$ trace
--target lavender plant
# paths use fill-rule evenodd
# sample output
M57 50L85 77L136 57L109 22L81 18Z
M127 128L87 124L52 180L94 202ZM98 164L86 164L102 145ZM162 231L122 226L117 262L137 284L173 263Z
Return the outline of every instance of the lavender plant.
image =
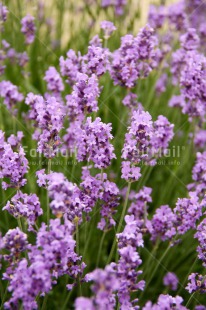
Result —
M0 2L0 165L1 196L0 247L1 272L0 277L0 309L28 309L125 310L206 309L205 297L206 289L206 143L206 50L206 4L196 0L182 0L172 4L165 1L149 7L147 20L141 22L144 9L133 0L75 1L54 0L50 3L39 1L4 1Z

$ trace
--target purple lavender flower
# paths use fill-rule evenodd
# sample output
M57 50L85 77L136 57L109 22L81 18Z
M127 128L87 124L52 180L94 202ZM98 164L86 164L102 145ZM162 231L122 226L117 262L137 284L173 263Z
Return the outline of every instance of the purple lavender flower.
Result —
M25 259L20 260L18 264L14 268L12 273L3 275L5 279L9 280L9 290L12 294L10 299L4 306L9 309L15 307L17 308L20 300L23 304L23 307L27 309L36 309L37 307L36 299L38 295L47 293L52 289L52 285L56 283L56 279L61 276L67 274L73 281L75 283L77 276L82 274L85 264L80 262L81 258L75 252L75 242L73 239L71 225L62 225L59 219L49 221L50 223L49 228L43 223L37 234L35 245L30 245L27 247L28 253L28 261Z
M108 21L102 21L101 24L101 29L103 29L104 33L104 37L106 41L112 34L116 29L116 28L112 22Z
M36 296L43 293L48 293L52 286L50 271L46 268L46 264L40 256L38 256L35 262L29 266L26 259L22 259L19 263L15 271L10 280L8 289L12 294L10 300L4 304L5 309L18 308L19 301L22 301L24 308L30 310L37 309Z
M158 94L160 94L164 92L165 92L168 80L168 75L165 73L163 73L157 81L156 86L156 90Z
M111 264L106 266L104 270L100 269L96 269L92 272L86 275L86 281L93 281L93 285L91 287L94 296L89 299L80 297L76 299L75 304L75 310L88 310L97 309L103 310L110 309L114 309L116 304L115 296L114 292L119 288L119 282L116 271L114 262ZM87 304L88 308L85 308Z
M24 194L20 191L18 191L17 194L12 197L11 202L9 200L3 210L7 210L10 214L14 216L15 218L24 217L26 218L29 226L29 230L32 230L32 227L35 223L38 217L43 214L43 210L41 209L39 199L36 194L32 194L28 195L29 194Z
M128 213L134 215L134 217L138 224L137 224L140 228L144 226L146 223L145 224L146 219L145 216L147 216L147 211L148 207L147 204L151 202L152 202L152 196L151 198L152 189L144 186L137 194L135 193L133 199L132 197L132 202L128 210Z
M44 223L43 223L37 234L36 247L37 249L34 248L30 254L30 258L31 262L35 262L36 257L35 253L36 250L39 250L42 257L47 267L52 273L53 276L57 278L62 275L66 274L70 275L75 280L77 275L82 273L82 270L86 267L83 263L78 265L78 263L82 258L75 253L75 246L76 242L73 240L71 228L70 226L61 224L60 219L50 220L49 231Z
M63 128L63 119L65 114L65 110L63 104L58 100L54 97L49 97L46 102L41 96L31 96L27 99L27 104L30 104L33 111L31 112L30 117L35 119L36 123L41 132L38 136L38 149L37 147L38 152L42 153L49 158L54 157L57 151L61 141L59 135L60 130Z
M78 73L82 71L82 64L81 66L82 57L80 54L76 55L76 54L71 48L67 53L67 57L65 60L62 55L60 58L60 69L62 76L64 76L67 78L66 81L70 86L73 86L77 81L77 77Z
M110 6L113 6L115 10L115 14L120 16L123 15L124 11L124 8L127 3L127 0L102 0L101 5L104 8L106 8Z
M168 12L169 26L170 24L171 28L175 28L175 30L180 31L186 30L188 24L187 23L187 17L185 11L185 5L184 1L180 1L176 3L169 6L168 8Z
M128 133L125 136L125 141L124 146L122 152L122 157L123 159L131 161L133 163L140 163L141 160L145 160L148 156L147 151L147 149L150 143L150 140L153 135L153 127L151 115L147 112L142 111L138 110L134 110L132 114L131 120L131 124L128 129Z
M90 161L94 162L94 166L97 168L106 168L111 164L111 160L116 157L114 153L114 148L110 141L113 137L111 133L111 124L106 124L102 123L100 117L96 118L93 123L91 117L88 117L84 125L83 126L81 134L77 143L77 161L85 161L89 162Z
M25 156L25 153L21 145L19 146L17 151L14 151L11 144L4 142L4 136L2 132L0 133L2 134L1 147L0 174L0 178L4 180L4 179L7 180L2 182L2 188L6 190L7 188L11 187L16 188L18 189L26 184L27 180L24 178L26 173L28 172L28 162Z
M171 141L174 135L173 129L174 127L174 125L169 122L167 118L161 115L160 115L156 121L154 123L154 135L152 140L151 143L154 148L154 149L159 150L163 150L163 151L167 149L170 141Z
M95 310L95 306L93 300L89 298L83 297L78 297L75 301L75 310Z
M7 106L8 110L12 111L15 115L16 111L16 106L17 102L21 102L24 98L22 94L20 93L19 92L17 86L8 81L4 81L0 82L0 95L3 99L4 97L4 104Z
M143 111L143 107L142 107L141 103L137 102L137 95L131 92L129 92L125 97L122 102L123 104L131 109L134 109L135 108L139 110Z
M52 173L47 176L48 178L48 187L49 196L51 200L50 206L52 211L57 217L61 218L65 214L68 219L73 222L77 219L80 224L82 220L82 213L84 210L85 206L83 202L80 197L80 191L76 184L69 182L62 173Z
M135 219L134 215L127 215L126 217L125 215L125 220L126 224L124 228L123 232L116 235L118 240L118 248L120 249L129 245L130 245L135 248L138 247L143 247L144 245L143 237L137 221Z
M82 64L82 71L90 76L92 76L92 74L94 74L98 77L102 76L108 69L109 67L109 59L110 53L108 49L102 48L102 46L96 46L95 44L88 46L88 53L84 56L81 58L83 59Z
M169 295L162 295L164 294L160 295L156 304L152 304L151 300L150 302L149 300L143 308L143 310L155 310L170 309L187 310L188 310L187 308L182 305L183 301L182 297L179 296L173 297Z
M97 103L98 105L97 99L100 93L97 77L93 74L90 78L85 74L79 73L77 76L77 83L74 85L72 94L66 96L68 111L71 120L74 121L76 118L85 114L93 112L98 110L98 108Z
M140 167L136 167L132 165L130 161L123 161L122 164L121 169L122 175L121 177L127 181L129 182L133 182L139 180L140 176L141 178Z
M9 253L8 255L4 255L4 259L8 260L17 259L15 260L19 259L20 254L27 249L28 243L27 239L27 235L20 230L19 228L14 228L16 229L9 229L5 236L3 237L3 241L2 248L6 249L5 250L9 251Z
M145 281L142 280L138 282L138 278L142 271L138 269L142 262L140 258L138 253L136 251L136 246L135 248L130 245L127 246L122 248L118 250L120 256L119 260L117 264L117 273L120 286L118 289L118 299L122 309L132 309L132 308L136 309L135 305L138 301L138 299L131 300L131 293L139 290L143 290L145 285Z
M54 95L57 94L57 95L61 93L64 89L64 86L61 78L60 75L55 68L56 67L48 67L50 68L46 71L44 79L47 83L47 89L53 93Z
M205 149L206 143L206 130L201 129L197 131L194 138L194 142L195 146L199 149Z
M178 279L175 273L169 272L164 276L163 280L163 284L171 289L171 290L176 291L177 289L179 280Z
M151 221L147 221L147 227L151 235L151 240L157 240L157 238L159 238L163 241L170 240L176 235L176 230L175 226L176 222L176 216L168 205L164 205L156 209L155 213L152 218Z
M194 183L190 184L189 184L188 188L194 190L197 194L200 197L204 198L205 196L206 177L206 152L200 153L199 151L196 156L196 162L193 168L192 172L192 176Z
M200 274L196 273L193 273L189 276L188 280L190 281L187 285L186 289L191 293L195 292L204 293L206 292L206 277Z
M202 215L202 210L204 205L204 201L200 203L199 198L195 192L189 192L190 198L185 198L181 199L179 198L177 202L175 207L174 212L177 218L177 230L179 234L183 234L190 229L194 229L196 227L196 223L200 218Z
M26 44L30 44L34 41L35 37L36 26L35 25L34 20L35 20L33 16L29 15L26 15L21 21L22 28L21 29L22 32L25 36L25 40Z
M102 192L100 198L102 201L100 212L101 218L100 222L98 224L98 228L102 230L107 230L116 225L116 223L113 218L114 214L116 213L116 209L119 204L118 199L119 190L115 183L111 182L112 181L107 180L107 175L105 174L103 175L102 186ZM100 174L99 177L101 177Z
M7 19L8 11L7 7L0 2L0 20L1 22L5 22Z
M206 73L206 59L203 55L193 52L188 55L186 63L181 73L181 77L180 81L181 85L181 92L185 100L185 104L183 108L183 113L189 114L190 118L197 117L204 120L206 112L205 105L205 99L206 93L205 95Z
M82 182L80 183L81 193L81 199L85 206L84 210L87 214L91 212L97 202L99 202L100 208L100 214L101 218L98 224L98 228L102 230L108 230L112 227L116 225L116 223L113 218L114 214L116 213L116 209L119 204L119 190L115 183L108 180L106 173L100 174L95 175L97 176L92 177L88 168L84 167L82 171Z
M155 50L157 43L157 39L153 33L153 29L148 25L139 31L139 33L136 38L131 35L127 35L121 38L121 45L119 49L113 53L111 68L110 73L115 85L117 84L131 88L135 86L139 78L143 78L147 76L150 72L157 64L157 55Z
M166 16L166 11L164 6L160 6L150 5L149 10L148 21L152 28L157 29L162 27L164 23Z
M189 28L185 34L180 37L181 46L187 51L193 50L197 50L199 46L200 42L200 40L197 34L196 29L192 28Z
M198 225L196 235L195 233L195 238L197 238L199 244L197 248L198 254L199 259L201 259L203 263L203 266L206 267L206 219L202 219L204 220Z

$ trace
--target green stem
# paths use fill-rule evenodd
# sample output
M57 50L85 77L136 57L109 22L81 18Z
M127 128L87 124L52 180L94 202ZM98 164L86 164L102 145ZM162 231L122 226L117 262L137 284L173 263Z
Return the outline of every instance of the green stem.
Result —
M48 301L48 296L47 294L44 298L41 310L45 310L46 309L47 299Z
M104 231L102 235L99 248L97 258L96 267L98 267L100 259L100 256L102 251L104 240L106 235L106 231Z
M79 219L77 216L74 220L76 228L76 252L79 256L80 255L80 251L79 240ZM81 283L80 277L78 274L79 291L80 296L82 296L82 292Z
M72 293L72 289L68 294L63 305L62 310L65 310L68 302Z
M129 197L129 195L131 187L131 183L129 181L128 186L126 196L125 202L123 208L119 224L117 230L117 232L115 233L118 234L121 230L122 226L126 211ZM107 263L108 265L111 261L115 250L116 244L116 235L115 236L112 246L109 257Z
M167 248L161 257L157 262L156 266L153 271L151 275L151 276L148 281L145 282L147 283L144 291L143 293L142 291L142 294L140 295L140 299L141 298L149 285L153 278L156 273L156 272L164 258L168 252L171 247L170 243Z
M22 230L23 233L23 228L21 222L21 220L18 216L17 220L19 228Z
M5 291L5 292L2 299L0 310L3 310L4 308L4 302L5 302L8 290L9 281L8 283L7 281L7 285Z
M47 190L47 224L49 228L50 214L50 209L49 198L49 194ZM48 174L50 174L51 170L51 158L49 158L48 161Z

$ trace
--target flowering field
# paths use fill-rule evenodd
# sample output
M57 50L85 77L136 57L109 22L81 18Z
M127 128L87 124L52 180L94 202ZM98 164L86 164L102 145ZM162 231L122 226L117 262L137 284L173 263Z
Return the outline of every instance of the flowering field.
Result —
M120 0L93 0L77 1L55 0L52 4L39 0L0 1L0 76L0 198L0 258L1 262L0 309L20 309L133 310L165 310L206 309L206 217L206 56L206 1L196 0L184 0L174 3L167 1L150 5L146 22L139 26L146 11L140 1Z

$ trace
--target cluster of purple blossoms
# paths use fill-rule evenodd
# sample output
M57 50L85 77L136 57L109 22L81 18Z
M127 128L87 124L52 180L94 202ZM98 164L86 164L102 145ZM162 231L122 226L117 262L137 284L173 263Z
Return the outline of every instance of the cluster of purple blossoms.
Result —
M197 34L196 29L192 28L189 28L185 34L181 35L180 39L181 45L182 48L186 51L188 51L197 50L199 46L200 42L199 36Z
M17 64L21 67L23 67L28 63L29 59L27 52L25 51L21 53L17 52L14 48L13 49L10 45L6 40L2 40L2 48L0 51L0 61L1 63L0 68L0 72L3 76L4 70L6 67L6 61L8 60L13 64Z
M163 73L157 81L156 86L156 90L158 94L164 93L166 89L168 80L168 77L166 73Z
M65 113L65 109L61 101L53 97L49 97L46 101L42 96L36 95L29 93L26 99L26 104L28 104L31 109L28 116L31 119L35 121L35 126L38 127L33 136L34 139L38 140L38 149L37 147L38 152L42 153L49 158L54 157L57 151L61 141L59 135L60 130L63 128L63 121Z
M141 281L137 280L142 273L142 271L138 269L142 262L139 255L137 251L137 247L143 247L144 245L143 237L137 221L133 215L126 215L125 220L126 224L124 230L120 233L116 235L118 242L118 247L119 259L116 266L117 270L117 276L119 280L120 285L117 292L118 299L121 309L137 309L140 307L135 306L138 301L138 299L131 300L131 293L139 290L143 290L145 285L145 281L141 280Z
M81 193L77 185L72 183L68 181L62 173L50 173L47 177L48 181L48 185L47 187L50 199L51 199L50 206L52 211L55 216L61 218L64 214L72 222L78 220L78 223L81 223L82 219L82 213L85 208L85 206L80 196ZM38 176L39 178L40 172L42 175L44 171L39 171Z
M81 191L81 198L85 206L84 210L87 214L92 211L93 207L94 207L98 201L100 205L100 214L101 218L98 224L98 228L102 230L108 230L112 227L116 225L116 223L113 218L114 214L116 213L116 209L119 204L119 190L115 183L108 180L106 173L100 174L95 175L97 176L92 177L88 168L84 168L82 175L82 182L80 183Z
M142 160L144 160L148 157L147 150L150 145L150 142L153 135L153 125L151 115L147 112L146 112L139 110L134 110L132 114L131 120L131 124L128 129L128 133L126 133L124 146L122 152L122 157L125 161L126 160L135 164L139 164Z
M67 57L65 60L62 55L60 58L60 67L61 75L65 77L66 77L66 82L71 86L73 86L77 81L77 77L78 73L82 72L82 57L80 54L76 55L76 54L71 48L67 53Z
M0 2L0 22L5 22L7 19L8 14L8 10L6 6L1 3L3 2Z
M25 36L25 40L26 44L30 44L34 41L35 37L36 26L35 25L34 20L35 20L33 16L29 15L26 15L21 21L21 30L22 32Z
M122 102L123 104L131 109L136 108L141 109L141 104L137 102L137 95L131 92L129 92L124 98ZM142 109L143 111L143 108Z
M4 305L5 309L18 309L20 301L24 308L30 310L37 309L37 305L36 298L38 295L48 293L52 286L50 274L44 263L43 259L39 257L39 260L28 266L28 262L26 259L22 259L19 263L15 269L15 271L8 280L10 281L8 288L8 291L12 293L11 297Z
M145 284L145 280L137 280L142 273L142 271L138 269L142 262L139 255L136 250L136 247L130 246L132 245L128 245L118 249L118 251L120 256L119 260L117 264L117 276L120 283L120 287L118 289L118 294L117 292L118 299L122 309L138 309L139 307L134 305L136 305L138 301L137 297L131 301L131 293L136 292L140 290L143 291ZM126 233L127 237L130 232L129 232ZM131 238L132 236L132 232L131 230ZM130 237L127 241L129 242ZM138 239L141 240L141 238Z
M143 161L150 165L154 165L156 161L155 160L155 156L159 156L163 155L167 148L170 142L173 137L173 129L174 125L169 123L166 117L160 115L157 120L158 121L153 122L150 114L141 110L133 110L131 118L131 123L125 136L125 141L124 146L122 152L122 158L127 161L122 163L122 177L126 179L132 181L137 180L140 176L139 170L134 166Z
M97 77L93 74L90 78L88 75L82 73L78 73L77 76L77 81L73 87L73 90L71 95L67 95L66 98L66 104L68 109L68 113L71 121L75 120L79 117L81 117L87 114L98 110L98 104L97 99L100 93Z
M179 280L178 279L175 273L171 272L169 272L164 276L163 280L163 284L173 291L176 291L177 289Z
M25 156L25 153L23 148L20 144L15 152L14 148L17 146L15 144L14 146L4 140L4 134L1 130L0 133L0 152L1 156L0 167L0 178L4 180L6 180L2 182L2 188L5 190L10 187L18 189L26 184L27 180L25 179L25 175L28 171L28 161Z
M115 13L115 14L120 16L124 14L124 9L127 3L127 0L102 0L101 5L104 8L110 7L110 6L114 7Z
M189 190L190 189L193 189L197 194L200 197L204 198L205 196L206 177L206 152L200 153L199 151L196 156L196 162L193 168L192 172L192 176L194 183L188 185Z
M94 296L90 298L80 297L76 299L75 304L75 310L93 310L97 309L102 310L110 309L109 310L115 309L116 301L114 292L119 288L119 281L117 277L116 268L116 264L112 263L106 266L104 270L100 269L96 269L92 272L86 275L85 278L86 281L92 281L94 282L91 288Z
M170 309L187 310L187 308L182 305L183 301L183 298L179 296L173 297L169 295L162 295L164 294L160 295L156 304L152 304L151 300L150 302L149 300L143 308L143 310L155 310Z
M140 228L144 227L146 225L147 219L147 211L148 207L147 205L152 202L152 196L151 198L152 189L144 186L136 195L136 192L133 198L132 196L132 202L128 210L128 213L134 215L134 217L137 222L137 226Z
M17 308L20 301L22 302L24 308L29 309L37 309L36 297L39 295L43 295L52 289L52 285L56 284L56 279L61 276L66 274L76 282L78 276L82 274L85 264L81 262L81 257L75 253L75 241L73 240L71 227L61 224L59 219L50 221L49 229L44 223L37 233L36 240L36 245L27 245L28 255L28 261L25 259L20 260L9 279L9 286L8 288L12 295L9 301L5 304L5 308ZM4 278L8 278L6 274Z
M21 191L18 191L17 194L12 197L11 201L8 201L6 205L3 209L3 210L7 210L10 214L17 218L23 217L27 219L29 230L32 230L35 223L38 217L43 214L43 210L41 209L39 199L36 194L30 194L30 195L22 193Z
M96 309L96 307L103 310L108 309L115 309L116 303L116 293L121 309L139 309L134 305L138 302L137 298L131 301L131 293L139 290L143 290L145 282L137 280L142 271L138 270L139 267L142 262L136 250L136 246L143 246L143 241L141 232L139 231L133 216L126 216L126 225L124 231L117 235L118 241L118 251L120 256L118 262L106 266L104 270L98 269L95 270L91 273L86 275L85 280L88 281L94 281L92 288L94 296L90 298L81 297L76 299L75 305L77 310L81 310Z
M200 202L196 192L189 192L189 194L190 198L179 198L174 209L174 212L176 216L176 220L177 230L180 235L185 234L188 230L196 228L196 222L201 218L202 214L203 207L206 205L206 203L204 200Z
M157 29L161 28L163 25L165 21L166 15L166 11L164 6L160 6L150 5L149 9L148 20L148 21L152 28Z
M11 262L13 261L14 262L18 261L20 258L21 252L24 252L27 248L28 246L27 235L20 230L19 228L14 228L16 229L9 229L8 231L5 235L2 240L1 246L1 250L4 249L10 253L8 254L3 255L3 258L8 261Z
M3 81L1 82L0 83L0 98L1 96L4 100L3 102L10 111L14 114L16 114L17 111L16 106L17 103L22 101L24 98L24 97L18 90L17 86L12 84L10 81Z
M157 38L153 35L153 30L148 24L146 27L140 30L139 34L135 38L131 35L127 35L121 38L121 45L119 49L114 52L112 56L112 61L110 73L115 85L119 84L128 88L133 88L136 84L138 79L146 77L150 72L157 64L157 53L155 49L157 44Z
M204 268L205 266L206 268L206 219L203 219L201 223L197 226L197 231L195 235L195 238L197 238L199 244L197 248L198 254L199 259L202 260Z
M122 233L117 234L118 246L119 250L120 249L129 245L133 247L134 248L139 247L143 247L144 245L143 237L140 229L139 226L138 220L136 220L133 214L131 215L126 215L125 218L125 222L126 224Z
M197 131L194 137L194 143L197 149L204 149L204 148L206 144L206 130L202 129L201 129Z
M82 57L83 62L82 63L82 71L90 76L94 74L98 77L102 76L109 68L109 59L110 53L108 49L102 47L102 45L98 46L94 43L88 47L88 51L86 55Z
M108 167L111 163L111 160L116 157L114 153L114 148L110 141L113 137L111 133L111 124L102 123L100 118L98 116L93 123L91 117L88 117L82 127L81 133L78 138L77 145L77 160L82 161L93 162L95 167L100 169Z
M116 225L116 223L113 218L114 214L116 213L116 209L119 204L118 199L119 190L117 186L114 182L107 180L107 176L105 173L103 176L101 199L102 202L100 211L101 219L99 223L98 224L98 228L102 230L107 230Z
M106 41L112 34L116 29L116 28L112 22L108 21L102 21L101 24L101 28L104 32L104 37Z
M167 149L170 141L171 141L174 135L173 131L174 127L174 124L171 124L165 116L159 115L157 120L155 121L153 126L154 128L154 133L153 138L151 142L153 148L157 150L157 152L163 150L163 151Z
M178 31L184 31L188 28L187 17L187 16L185 12L185 6L184 1L180 1L178 2L173 4L168 7L168 13L167 13L169 24L170 27Z
M64 90L64 85L63 83L60 75L55 68L56 67L48 67L50 68L46 71L44 79L47 83L47 88L56 98L56 96L58 97L60 93Z
M61 148L62 153L70 151L68 152L71 154L76 153L77 142L80 135L81 135L81 131L82 119L80 118L70 123L67 129L66 128L66 133L63 137L64 143L62 146L62 150Z
M186 63L181 73L180 84L181 82L181 92L184 97L185 103L183 109L183 113L188 114L191 118L198 117L204 121L206 112L205 98L206 94L205 92L206 78L206 59L204 56L197 53L193 53L188 56Z
M196 273L192 273L188 278L190 282L188 283L186 288L189 292L190 293L197 292L202 293L206 293L206 277L200 274Z
M175 226L176 222L176 216L168 205L164 205L156 209L155 213L150 221L148 220L146 224L149 232L151 235L151 240L156 240L159 238L163 241L170 240L174 239L173 238L176 234L176 230Z

